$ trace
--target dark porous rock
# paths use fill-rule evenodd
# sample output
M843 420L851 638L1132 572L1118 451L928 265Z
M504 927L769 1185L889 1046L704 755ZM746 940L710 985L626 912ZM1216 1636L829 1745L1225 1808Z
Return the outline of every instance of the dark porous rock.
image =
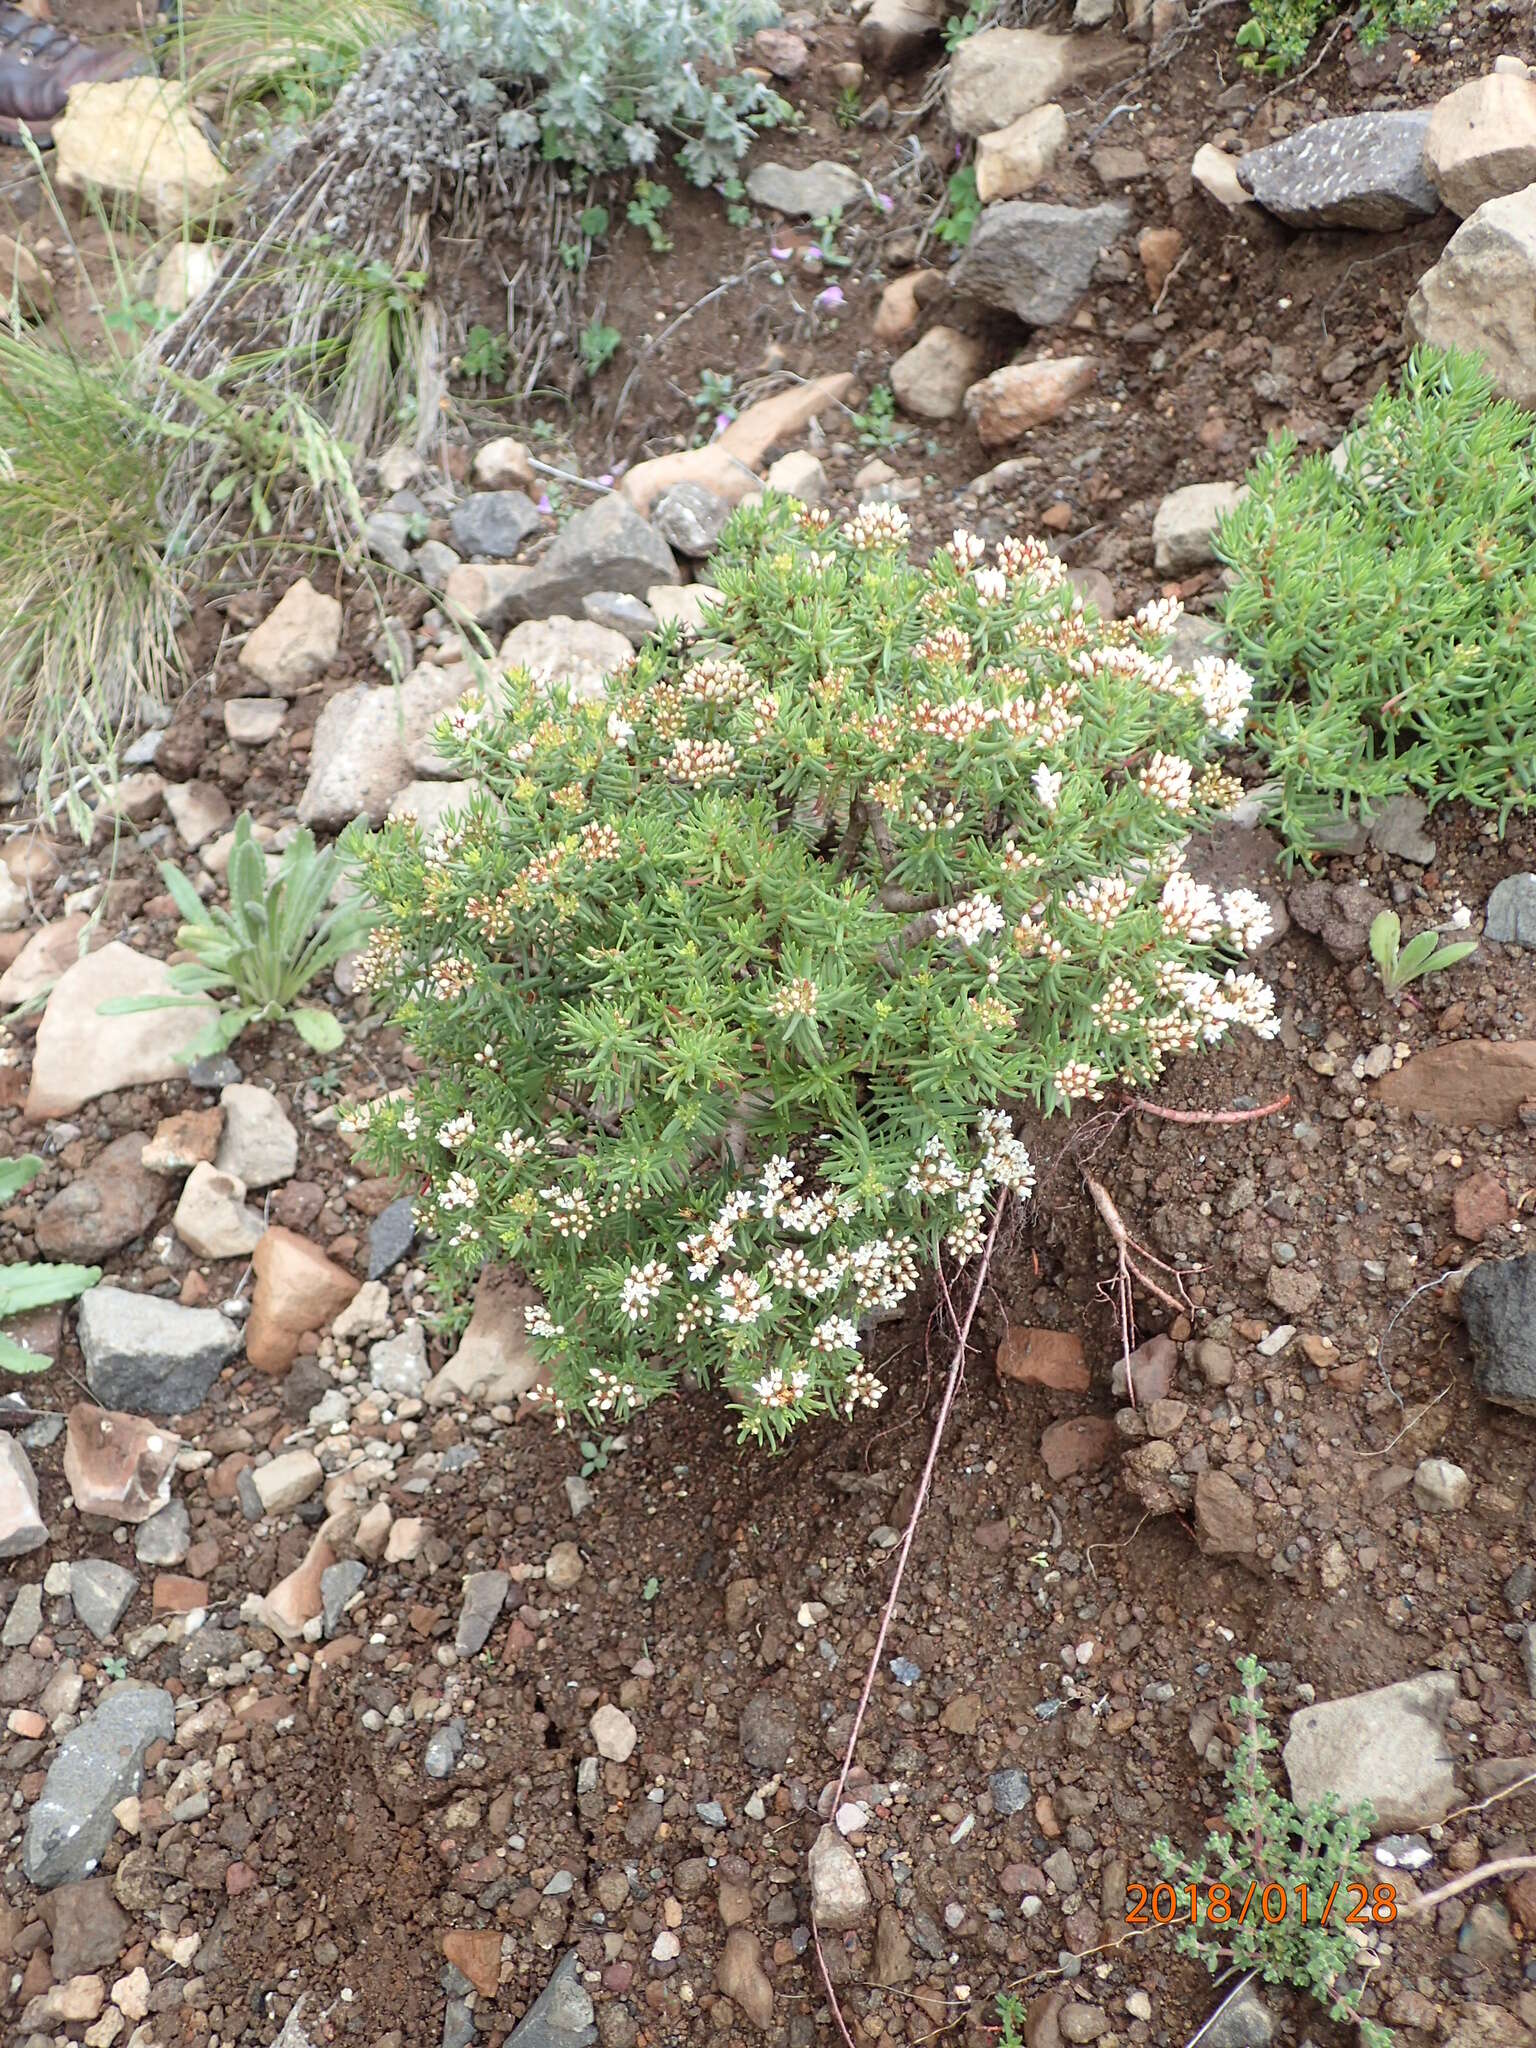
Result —
M1368 949L1370 927L1376 916L1389 907L1383 899L1367 889L1315 880L1299 884L1290 891L1287 901L1291 918L1302 930L1318 936L1333 959L1345 963L1361 958Z
M383 1210L370 1226L368 1240L368 1279L379 1280L405 1257L415 1240L415 1229L413 1200L409 1196L398 1199Z
M495 559L511 559L517 555L527 540L539 531L543 520L534 503L517 489L474 493L459 503L452 511L449 522L451 542L463 557L479 556Z
M1485 1262L1474 1269L1461 1288L1461 1305L1474 1352L1477 1385L1489 1401L1536 1416L1536 1252L1515 1259Z
M1003 202L986 208L959 265L951 275L955 291L1007 312L1031 326L1049 326L1065 320L1088 288L1101 255L1131 227L1132 209L1121 201L1086 208L1022 201Z
M1360 114L1324 121L1241 158L1236 171L1240 185L1268 211L1292 227L1392 230L1433 216L1441 204L1423 162L1424 142L1431 116L1428 108L1418 110Z

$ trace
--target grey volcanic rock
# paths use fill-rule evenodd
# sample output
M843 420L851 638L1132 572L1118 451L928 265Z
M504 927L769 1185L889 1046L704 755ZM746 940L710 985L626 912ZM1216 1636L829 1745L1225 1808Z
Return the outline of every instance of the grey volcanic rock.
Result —
M1441 202L1425 167L1423 151L1431 117L1428 109L1347 116L1319 123L1238 160L1237 177L1244 190L1279 219L1296 228L1396 229L1437 213Z
M64 1737L28 1818L22 1854L23 1871L29 1882L44 1889L91 1874L117 1826L111 1809L140 1788L144 1755L154 1740L170 1741L176 1731L172 1695L159 1687L123 1682L107 1694L97 1709Z
M1131 207L1120 201L1084 208L1019 200L987 207L953 276L954 291L1000 309L1033 326L1047 326L1065 320L1088 287L1101 254L1127 231L1132 221Z

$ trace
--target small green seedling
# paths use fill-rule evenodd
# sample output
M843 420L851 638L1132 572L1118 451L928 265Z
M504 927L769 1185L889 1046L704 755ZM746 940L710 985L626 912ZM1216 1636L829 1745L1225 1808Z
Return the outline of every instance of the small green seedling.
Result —
M964 247L969 243L982 210L974 168L967 163L954 172L948 180L945 210L935 224L933 231L935 238L957 247Z
M250 1026L288 1020L311 1050L334 1052L343 1041L342 1025L330 1010L297 1006L298 997L318 975L361 946L373 918L360 898L330 902L343 870L335 848L319 853L313 835L302 829L284 852L275 875L268 881L265 851L255 842L249 813L236 822L228 868L229 909L205 906L180 868L170 861L159 864L162 878L184 920L177 933L178 949L195 957L170 969L171 993L114 999L101 1006L101 1015L122 1015L168 1007L218 1007L210 1027L180 1057L187 1060L222 1054Z
M464 348L459 355L459 371L466 378L502 381L506 378L508 361L507 340L483 325L476 324L469 329Z
M594 319L581 333L578 340L578 347L583 365L589 377L594 377L616 354L622 342L620 330Z
M1026 2016L1023 2001L1014 1994L999 1993L996 2002L1000 2027L997 2048L1025 2048L1025 2038L1024 2029Z
M859 446L870 449L888 449L907 439L908 431L897 422L894 394L888 385L879 385L872 390L863 410L851 415Z
M1416 934L1406 945L1400 947L1401 923L1396 913L1386 909L1377 915L1369 929L1369 946L1386 993L1394 998L1412 981L1453 967L1476 951L1476 941L1458 941L1441 946L1439 932L1431 928Z
M666 187L644 177L636 182L635 192L626 209L626 218L631 225L641 228L647 235L652 249L657 253L668 253L673 247L673 241L660 224L660 216L672 202L672 192Z
M13 1263L0 1268L0 1323L40 1308L71 1300L95 1285L101 1277L100 1268L69 1264L30 1263ZM53 1361L45 1354L35 1353L0 1330L0 1370L22 1375L45 1371ZM44 1165L39 1156L28 1154L0 1161L0 1203L6 1202L36 1177Z

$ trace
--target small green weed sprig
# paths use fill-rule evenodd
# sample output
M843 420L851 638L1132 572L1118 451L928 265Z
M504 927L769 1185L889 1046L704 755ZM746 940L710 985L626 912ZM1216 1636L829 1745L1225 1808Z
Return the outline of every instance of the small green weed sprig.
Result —
M1366 0L1359 9L1343 10L1332 0L1251 0L1250 14L1238 30L1235 41L1246 67L1279 76L1296 68L1303 62L1313 39L1326 22L1346 12L1353 13L1362 46L1372 48L1397 29L1410 34L1426 32L1444 18L1443 0Z
M1364 1988L1362 1954L1346 1920L1349 1882L1365 1867L1357 1853L1371 1832L1372 1814L1367 1805L1342 1814L1331 1796L1301 1812L1274 1787L1264 1758L1279 1747L1261 1698L1266 1673L1255 1656L1237 1661L1243 1689L1228 1705L1243 1731L1225 1776L1230 1792L1224 1831L1212 1832L1194 1860L1182 1856L1165 1837L1153 1841L1150 1850L1168 1880L1181 1889L1191 1886L1199 1907L1197 1925L1181 1924L1175 1947L1202 1962L1213 1975L1229 1967L1257 1971L1267 1982L1290 1985L1313 1996L1337 2023L1357 2025L1363 2048L1391 2048L1392 2032L1358 2012ZM1258 1902L1271 1886L1282 1894L1284 1909L1271 1919ZM1213 1888L1224 1888L1221 1898L1235 1894L1229 1919L1213 1916ZM1256 1904L1238 1920L1236 1906L1251 1895Z
M1216 547L1235 578L1223 615L1236 656L1254 676L1259 699L1251 737L1276 788L1275 819L1288 844L1306 859L1322 845L1340 807L1369 816L1396 794L1413 789L1432 806L1454 797L1498 813L1500 827L1536 794L1536 446L1531 415L1495 397L1485 369L1469 358L1420 349L1409 359L1398 395L1382 391L1345 442L1341 472L1324 454L1297 463L1295 440L1281 435L1248 477L1249 494L1221 524Z
M1441 946L1439 932L1433 929L1420 932L1404 946L1400 945L1401 923L1397 913L1387 910L1378 914L1369 928L1369 947L1386 993L1394 997L1413 981L1445 970L1471 956L1477 949L1477 941L1455 941Z
M0 1267L0 1322L75 1298L100 1281L100 1267L15 1261ZM0 1371L24 1374L45 1372L54 1361L45 1353L36 1353L0 1329ZM44 1162L38 1155L27 1154L0 1161L0 1202L8 1202L42 1171Z
M99 1007L102 1015L124 1015L172 1007L218 1006L207 1031L180 1056L188 1060L223 1053L251 1026L287 1021L314 1052L333 1052L344 1041L341 1023L329 1009L300 1006L298 999L315 978L362 944L372 920L367 905L353 895L336 904L331 897L343 874L335 848L319 852L308 828L298 831L269 878L264 851L254 839L250 814L243 812L235 824L227 873L229 908L206 906L179 867L169 860L160 864L161 877L184 921L178 929L177 946L192 957L171 967L168 993L110 999Z
M962 249L969 243L982 211L974 166L965 163L951 175L948 181L945 207L933 228L935 238Z
M650 641L600 701L573 702L516 671L448 715L439 743L483 795L434 835L403 821L347 842L382 916L362 976L401 1024L422 1065L412 1096L353 1109L366 1156L421 1180L418 1212L441 1293L461 1293L489 1257L516 1261L543 1297L528 1322L560 1416L577 1411L594 1437L690 1375L728 1388L746 1435L775 1444L805 1416L852 1413L885 1393L860 1352L869 1323L899 1310L940 1250L961 1261L980 1249L998 1190L1027 1195L1033 1171L999 1104L1014 1097L1065 1110L1244 1025L1275 1034L1272 993L1239 963L1269 922L1251 891L1219 896L1182 867L1188 834L1242 793L1213 758L1241 733L1250 680L1220 658L1182 670L1158 651L1179 610L1167 600L1113 625L1096 619L1039 542L957 535L925 568L910 561L901 509L874 503L844 523L771 495L732 518L711 571L721 595L697 647L676 627Z

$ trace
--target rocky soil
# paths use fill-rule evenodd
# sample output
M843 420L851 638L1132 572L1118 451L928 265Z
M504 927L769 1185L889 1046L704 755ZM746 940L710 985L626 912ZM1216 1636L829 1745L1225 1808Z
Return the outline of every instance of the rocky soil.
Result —
M47 1364L0 1404L1 2014L26 2048L470 2048L836 2040L811 1928L857 2043L995 2040L997 1990L1025 1998L1030 2042L1185 2043L1227 1990L1127 1914L1158 1834L1192 1850L1222 1809L1237 1655L1261 1657L1293 1792L1372 1799L1397 1920L1363 1931L1371 2012L1409 2048L1509 2048L1536 2040L1536 1879L1512 1873L1415 1917L1417 1894L1491 1858L1536 1850L1535 1260L1524 1237L1536 1183L1536 828L1403 804L1315 877L1282 874L1267 833L1233 827L1198 852L1211 874L1266 890L1279 926L1261 961L1285 1015L1278 1042L1235 1044L1168 1075L1164 1107L1269 1112L1218 1124L1113 1109L1030 1133L1042 1184L999 1259L843 1804L831 1802L932 1422L944 1342L921 1314L882 1333L886 1410L856 1427L806 1431L778 1462L740 1452L710 1399L659 1407L616 1438L574 1443L533 1414L516 1276L487 1273L462 1335L446 1328L415 1259L409 1188L357 1170L337 1103L410 1084L410 1062L343 966L322 994L348 1028L330 1059L275 1031L188 1067L195 1012L101 1016L105 999L164 988L178 920L157 860L220 895L235 814L249 808L263 842L456 803L430 728L463 691L471 621L516 661L587 690L659 618L693 612L726 509L764 478L844 512L872 493L904 502L921 534L1043 528L1106 610L1172 588L1198 612L1216 588L1209 533L1268 429L1329 447L1417 332L1481 344L1511 387L1523 371L1536 122L1506 9L1467 10L1421 44L1332 42L1316 71L1275 91L1235 65L1230 23L1167 7L967 44L941 81L921 10L877 0L864 22L801 19L761 52L808 118L758 151L747 279L702 307L730 250L714 196L679 196L673 258L612 260L610 318L676 331L605 374L562 436L467 434L432 464L400 448L372 474L368 539L387 599L332 569L228 594L202 630L206 673L171 721L139 740L84 849L9 813L0 868L0 1154L41 1153L44 1172L0 1214L0 1260L80 1259L104 1270L80 1305L8 1326ZM1389 1004L1364 956L1370 917L1386 906L1479 937L1475 958ZM1085 1177L1179 1278L1180 1313L1142 1297L1128 1370L1107 1291L1115 1255ZM1200 2039L1229 2048L1345 2037L1297 1994L1247 1985ZM985 213L958 264L926 234L956 136L974 137ZM702 372L733 374L736 418L692 447ZM869 428L867 392L888 374L899 438ZM849 269L827 263L829 199L847 206ZM866 124L844 130L830 110L857 89Z

